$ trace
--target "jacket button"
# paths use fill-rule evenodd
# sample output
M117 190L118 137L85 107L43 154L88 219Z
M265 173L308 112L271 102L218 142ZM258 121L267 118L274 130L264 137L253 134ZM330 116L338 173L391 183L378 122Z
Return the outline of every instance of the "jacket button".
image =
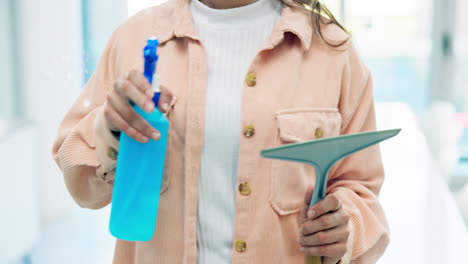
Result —
M245 252L246 250L247 245L245 241L241 240L236 240L235 243L235 247L236 251L240 252L241 253Z
M116 160L117 158L118 153L114 148L110 147L109 146L107 153L109 158L113 160Z
M256 85L256 77L255 73L248 73L246 77L246 84L250 87L252 87Z
M246 181L245 183L241 183L239 186L239 191L242 195L247 196L251 194L251 190L250 186Z
M315 133L315 138L318 139L322 138L324 134L324 133L323 129L321 127L317 127L319 128L316 128Z
M255 129L253 125L246 125L243 130L244 135L247 137L252 137L255 133Z

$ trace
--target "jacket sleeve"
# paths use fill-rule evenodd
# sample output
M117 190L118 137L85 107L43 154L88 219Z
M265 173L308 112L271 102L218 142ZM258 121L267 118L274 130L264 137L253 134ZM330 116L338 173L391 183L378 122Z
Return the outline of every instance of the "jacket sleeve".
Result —
M82 207L97 209L105 206L110 203L112 191L113 177L115 169L115 160L118 141L107 128L105 124L103 111L105 101L108 91L112 88L113 82L116 78L113 65L115 57L117 30L111 38L104 51L97 68L82 92L64 118L59 127L58 134L53 146L53 156L64 175L66 187L76 202Z
M341 200L344 208L350 216L350 238L348 242L348 251L341 263L375 263L385 250L389 242L388 225L382 208L378 200L378 196L384 179L384 170L378 145L376 145L351 155L344 159L332 170L328 189L328 193L335 193ZM339 105L342 121L341 134L348 134L376 130L376 122L372 88L372 76L359 59L354 47L350 47L347 52L347 61L343 76L342 88Z

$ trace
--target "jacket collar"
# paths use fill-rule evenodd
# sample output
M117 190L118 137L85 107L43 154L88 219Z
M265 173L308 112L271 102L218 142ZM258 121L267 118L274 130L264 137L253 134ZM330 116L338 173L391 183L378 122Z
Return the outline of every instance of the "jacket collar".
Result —
M293 34L299 38L303 48L307 51L310 47L313 33L310 21L310 15L303 11L285 4L280 17L273 30L268 40L266 49L270 49L279 44L284 37L284 33L289 32ZM195 40L199 40L192 21L192 17L189 6L189 0L171 0L174 7L172 12L169 17L169 23L162 23L158 31L160 32L159 39L161 43L166 42L173 38L182 38L187 37ZM294 0L285 0L289 2Z

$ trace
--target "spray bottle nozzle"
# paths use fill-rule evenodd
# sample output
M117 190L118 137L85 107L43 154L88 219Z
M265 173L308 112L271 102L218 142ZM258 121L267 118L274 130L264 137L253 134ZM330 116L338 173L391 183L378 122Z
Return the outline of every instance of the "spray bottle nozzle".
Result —
M155 73L156 68L156 64L158 60L157 49L158 44L159 46L159 41L155 38L149 38L145 47L143 51L144 61L144 74L149 83L152 85L153 90L155 93L153 99L153 101L157 107L158 104L159 96L160 96L159 83L157 76Z
M144 49L143 52L145 62L144 65L144 74L151 85L153 81L153 77L156 67L156 62L158 61L157 48L158 44L159 46L159 41L155 38L151 38L147 40L147 44Z

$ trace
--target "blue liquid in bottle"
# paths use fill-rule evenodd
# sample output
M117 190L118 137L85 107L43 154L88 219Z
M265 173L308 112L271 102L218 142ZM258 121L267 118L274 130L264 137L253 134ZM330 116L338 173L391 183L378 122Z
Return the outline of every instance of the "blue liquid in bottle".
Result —
M156 141L151 139L146 143L140 143L130 137L124 133L121 134L112 198L112 204L110 222L110 231L113 236L122 240L133 241L147 241L151 240L155 231L161 185L162 184L164 164L169 124L168 119L158 110L159 91L156 91L153 100L156 107L152 113L147 113L137 106L133 109L146 120L151 125L160 132L161 138ZM158 44L157 39L149 39L147 45L144 49L145 65L145 76L154 88L158 86L157 79L153 82L153 78L158 58L156 51Z

